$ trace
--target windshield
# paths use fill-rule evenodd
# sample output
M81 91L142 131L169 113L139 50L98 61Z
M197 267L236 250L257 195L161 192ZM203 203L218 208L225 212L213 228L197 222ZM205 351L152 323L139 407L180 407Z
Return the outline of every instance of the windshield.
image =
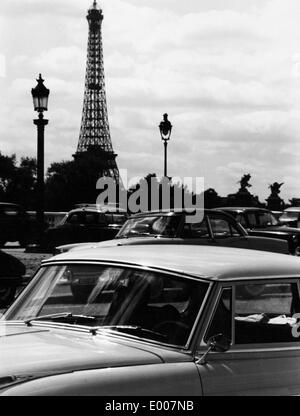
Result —
M87 264L76 264L72 265L57 265L42 267L35 278L0 320L21 320L31 324L36 317L40 322L47 321L59 323L78 324L105 330L122 332L124 334L175 345L185 345L190 335L209 284L190 278L186 278L153 272L148 270Z
M168 216L166 215L159 215L155 216L145 216L138 218L133 218L128 220L118 234L117 237L127 237L141 235L157 235L169 237L175 237L181 217L177 215Z

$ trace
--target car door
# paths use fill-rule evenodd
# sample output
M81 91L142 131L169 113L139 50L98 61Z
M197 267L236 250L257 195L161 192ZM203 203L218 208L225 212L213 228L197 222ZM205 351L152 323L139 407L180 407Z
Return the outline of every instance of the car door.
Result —
M188 223L184 218L184 224L179 225L179 233L178 237L182 238L186 241L191 240L193 243L203 245L213 245L215 244L210 226L208 220L207 216L206 214L202 221L195 223Z
M223 214L215 212L217 213L208 213L208 217L209 225L211 229L214 242L217 245L228 247L247 248L245 249L251 248L247 236L244 234L242 229L236 224L234 220Z
M80 230L80 234L78 237L78 242L96 242L101 241L101 236L103 228L106 226L104 214L94 211L85 211L85 221L84 226Z
M300 395L300 347L298 327L298 322L292 326L292 316L295 312L299 313L299 284L296 280L285 280L273 282L267 281L245 283L222 287L212 309L211 320L209 317L198 352L199 358L207 348L207 342L210 337L218 333L222 333L231 339L231 348L226 352L209 352L204 364L198 361L197 364L202 383L204 395ZM250 301L243 293L243 288L246 284L263 285L263 293Z
M20 214L19 210L17 206L10 206L8 205L2 210L3 220L2 220L5 226L5 230L6 240L10 241L14 241L18 240L21 235L22 235L24 226L24 221L22 221L23 217Z
M76 212L70 213L63 225L57 227L53 229L57 232L57 241L56 245L60 244L64 244L82 242L82 234L85 227L85 212Z

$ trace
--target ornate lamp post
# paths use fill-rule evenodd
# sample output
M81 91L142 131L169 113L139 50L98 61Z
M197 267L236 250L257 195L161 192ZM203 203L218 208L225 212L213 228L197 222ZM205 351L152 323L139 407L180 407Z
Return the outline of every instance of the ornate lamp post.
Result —
M164 142L164 176L167 177L167 144L170 139L172 129L172 125L168 119L168 114L164 114L163 117L163 121L159 124L159 128L161 136L161 138Z
M36 216L39 227L39 237L41 238L44 226L44 127L48 124L48 120L44 119L43 112L48 110L48 99L50 90L45 87L41 74L39 74L39 78L37 80L38 83L36 87L31 90L33 101L34 106L34 110L39 113L38 118L33 120L34 123L37 127L37 207Z

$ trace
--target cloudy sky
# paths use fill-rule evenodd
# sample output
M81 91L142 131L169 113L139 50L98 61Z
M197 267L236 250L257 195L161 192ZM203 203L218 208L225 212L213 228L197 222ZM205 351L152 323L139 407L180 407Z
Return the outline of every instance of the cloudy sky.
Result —
M274 181L285 182L281 195L286 199L300 196L300 4L298 0L129 0L101 0L100 4L104 12L103 33L106 85L110 126L114 149L118 155L119 168L128 169L128 176L144 175L150 172L163 173L163 149L157 125L166 111L174 127L169 148L169 176L205 176L205 188L214 187L221 196L236 191L242 173L251 173L252 191L263 200L269 195L268 185ZM77 147L82 109L88 27L85 17L92 0L0 0L0 152L34 156L36 152L36 133L30 91L36 84L35 79L41 71L47 87L51 90L47 117L50 121L46 131L46 163L70 159Z

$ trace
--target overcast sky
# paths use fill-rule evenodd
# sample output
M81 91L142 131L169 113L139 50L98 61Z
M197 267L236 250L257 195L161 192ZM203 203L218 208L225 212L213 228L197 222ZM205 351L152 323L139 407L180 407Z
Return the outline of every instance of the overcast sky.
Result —
M163 172L163 148L157 127L166 111L174 127L169 147L169 176L205 176L205 188L214 187L221 196L238 190L237 182L244 173L251 173L252 192L264 200L269 194L268 185L274 181L285 182L281 195L286 199L300 196L300 1L295 0L104 0L99 2L104 12L103 33L106 87L111 136L119 168L127 169L130 177L155 172L161 176ZM36 131L32 121L34 117L30 91L36 84L35 78L41 72L50 91L48 118L50 122L46 129L46 163L70 159L77 147L83 102L88 26L85 16L92 0L0 0L0 152L31 156L36 155Z

